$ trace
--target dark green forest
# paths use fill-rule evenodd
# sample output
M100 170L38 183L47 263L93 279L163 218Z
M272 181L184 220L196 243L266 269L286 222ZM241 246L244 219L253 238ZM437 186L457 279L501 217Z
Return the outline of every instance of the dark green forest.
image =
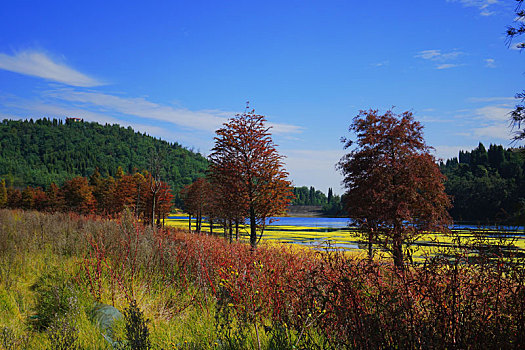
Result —
M447 176L446 187L446 192L453 197L452 201L453 207L450 212L454 220L481 224L522 224L525 220L525 156L523 148L506 149L499 145L490 145L488 151L481 142L473 151L460 151L459 156L440 164L441 171Z
M103 176L115 176L119 165L126 172L150 170L152 154L159 155L161 166L160 172L162 180L166 181L176 193L185 185L204 175L207 167L207 161L204 157L189 150L176 143L171 143L134 131L131 127L125 128L118 125L103 125L93 122L86 122L69 119L65 121L61 120L44 118L36 120L3 120L0 124L0 178L6 179L7 186L20 187L30 186L47 188L52 182L61 185L66 180L79 175L85 177L90 176L97 166Z

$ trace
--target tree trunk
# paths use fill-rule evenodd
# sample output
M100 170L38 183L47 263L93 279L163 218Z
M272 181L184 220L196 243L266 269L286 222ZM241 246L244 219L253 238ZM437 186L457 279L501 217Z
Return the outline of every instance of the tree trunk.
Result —
M229 220L229 242L232 243L233 241L233 225L232 220Z
M192 226L191 221L192 217L191 214L187 214L189 215L189 219L188 223L189 227L189 231L191 234L192 230Z
M371 231L369 232L368 243L368 256L369 260L372 260L373 256L373 243L372 245L373 239L373 232Z
M250 241L251 249L256 249L257 243L256 223L255 209L252 204L250 207Z
M235 221L236 233L236 241L240 240L239 239L239 221L237 220Z
M404 269L403 248L401 233L399 233L398 229L394 228L396 231L394 232L393 241L393 252L394 264L397 269L402 270Z
M213 220L211 219L209 219L210 235L213 235Z
M155 192L153 192L152 205L151 222L151 226L154 226L155 219L155 215L156 197Z

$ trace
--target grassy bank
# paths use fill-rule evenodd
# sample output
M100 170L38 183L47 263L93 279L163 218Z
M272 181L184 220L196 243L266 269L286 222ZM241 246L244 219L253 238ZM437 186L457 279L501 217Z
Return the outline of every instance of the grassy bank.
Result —
M472 248L485 244L482 237L469 243L468 250L457 247L440 257L429 257L424 263L399 271L384 261L372 262L335 253L262 246L253 252L243 243L229 243L221 237L193 234L177 230L154 230L134 221L130 215L124 215L119 221L108 221L72 215L0 210L0 346L9 349L45 349L68 345L72 348L97 349L110 348L109 337L121 348L130 347L137 335L149 341L141 344L157 349L276 349L413 348L487 348L518 348L525 343L525 274L522 261L503 247L480 251L482 255L472 256ZM114 306L124 314L112 327L112 332L102 331L93 318L93 309L101 304ZM134 300L148 322L129 317Z

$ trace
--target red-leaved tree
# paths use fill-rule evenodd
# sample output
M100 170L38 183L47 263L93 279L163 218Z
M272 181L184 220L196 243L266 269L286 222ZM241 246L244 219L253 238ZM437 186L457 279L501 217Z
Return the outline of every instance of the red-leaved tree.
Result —
M446 231L451 220L447 210L450 206L450 201L444 190L444 178L430 152L430 147L425 144L420 123L414 120L411 112L405 112L397 116L391 110L382 115L376 110L360 111L348 129L357 135L354 148L339 161L338 166L344 177L343 183L347 190L345 197L345 206L349 216L359 226L369 242L369 254L373 253L371 247L373 242L379 243L391 251L396 266L400 268L404 267L404 258L403 245L409 245L424 231ZM343 139L345 150L353 147L355 141Z
M282 214L287 207L293 195L291 191L291 183L287 179L288 174L283 168L283 156L279 154L269 132L270 128L265 125L265 116L255 114L253 110L235 116L225 123L222 128L216 131L215 145L209 158L210 162L210 180L213 189L221 188L223 192L219 195L230 196L234 194L235 209L239 212L238 217L248 217L250 222L250 243L253 249L257 246L257 228L261 228L260 235L262 236L266 219Z

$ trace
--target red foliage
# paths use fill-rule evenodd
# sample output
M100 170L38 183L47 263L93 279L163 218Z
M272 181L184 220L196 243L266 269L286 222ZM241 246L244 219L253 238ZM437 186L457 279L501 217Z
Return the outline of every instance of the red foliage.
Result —
M225 211L226 219L230 219L247 217L250 221L250 241L252 248L257 246L257 227L264 229L265 219L282 214L286 209L293 195L291 191L291 184L287 179L288 174L283 167L283 156L279 155L271 137L269 127L265 126L266 118L251 111L243 114L237 115L224 124L224 127L216 131L215 145L210 156L210 180L213 190L218 192L217 198L220 202L220 206Z
M379 241L392 251L396 266L403 267L403 244L411 242L424 231L446 231L451 219L447 211L450 206L450 201L444 190L444 178L423 139L422 128L409 111L396 116L391 110L380 116L377 110L361 111L350 126L350 131L357 133L357 147L341 159L338 166L344 176L344 184L347 189L344 199L349 216L364 230L370 241ZM343 140L345 148L349 148L355 143L351 140Z

